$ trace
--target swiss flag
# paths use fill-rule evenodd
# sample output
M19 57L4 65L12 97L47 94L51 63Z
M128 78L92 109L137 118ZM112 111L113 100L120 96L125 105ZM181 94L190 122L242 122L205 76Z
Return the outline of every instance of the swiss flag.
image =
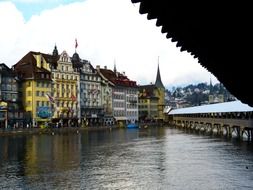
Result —
M47 93L46 95L50 102L53 104L55 103L54 98Z

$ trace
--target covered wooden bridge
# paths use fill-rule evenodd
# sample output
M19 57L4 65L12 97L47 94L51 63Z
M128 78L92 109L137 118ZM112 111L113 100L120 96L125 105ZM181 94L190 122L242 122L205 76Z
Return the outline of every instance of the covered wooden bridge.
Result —
M171 110L168 114L169 116L170 123L176 126L189 129L197 130L209 133L215 132L219 134L224 135L231 137L233 135L239 138L246 136L248 140L253 140L253 108L249 106L238 101L232 101L234 102L229 102L214 104L205 105L185 108Z

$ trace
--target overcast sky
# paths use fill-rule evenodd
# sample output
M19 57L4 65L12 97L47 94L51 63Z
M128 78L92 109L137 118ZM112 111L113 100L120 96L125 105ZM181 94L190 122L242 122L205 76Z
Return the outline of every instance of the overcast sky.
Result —
M45 53L52 53L55 43L60 54L64 49L71 57L75 50L75 38L78 42L77 52L82 59L89 60L94 67L98 65L112 69L115 62L118 71L123 72L132 80L136 80L139 85L148 84L155 81L158 62L158 55L162 81L166 87L177 86L201 82L205 82L209 83L211 77L213 83L218 83L217 79L209 72L199 64L197 59L194 59L188 52L180 52L179 48L176 48L176 44L167 39L165 34L161 34L161 28L155 25L156 20L147 20L147 15L139 15L139 4L132 4L130 0L27 0L5 0L0 2L0 63L4 63L11 67L27 53L30 51L39 51Z

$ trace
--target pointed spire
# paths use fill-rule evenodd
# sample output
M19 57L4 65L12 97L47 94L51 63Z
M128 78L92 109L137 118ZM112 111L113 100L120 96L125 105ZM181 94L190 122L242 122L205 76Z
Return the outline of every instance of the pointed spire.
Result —
M156 79L155 86L159 88L165 88L161 80L160 72L159 65L159 55L158 57L158 66Z
M116 73L117 72L116 67L116 60L114 58L114 73Z
M53 52L53 56L56 56L54 57L58 56L58 52L56 44L55 45Z
M213 94L213 87L211 77L210 75L210 83L209 90L209 94Z

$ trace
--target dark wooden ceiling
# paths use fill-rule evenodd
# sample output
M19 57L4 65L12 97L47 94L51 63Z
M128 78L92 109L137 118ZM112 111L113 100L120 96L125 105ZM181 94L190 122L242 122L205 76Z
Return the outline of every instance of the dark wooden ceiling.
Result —
M162 27L161 32L167 34L167 38L171 39L173 42L177 42L177 46L183 51L187 51L199 60L200 64L216 76L233 95L243 102L253 106L253 100L252 79L253 75L251 73L253 70L250 65L251 61L252 34L252 13L250 3L245 1L228 1L230 3L210 1L206 1L195 3L191 1L183 1L149 0L130 0L134 3L141 2L139 12L143 14L147 13L147 19L157 19L156 25Z

